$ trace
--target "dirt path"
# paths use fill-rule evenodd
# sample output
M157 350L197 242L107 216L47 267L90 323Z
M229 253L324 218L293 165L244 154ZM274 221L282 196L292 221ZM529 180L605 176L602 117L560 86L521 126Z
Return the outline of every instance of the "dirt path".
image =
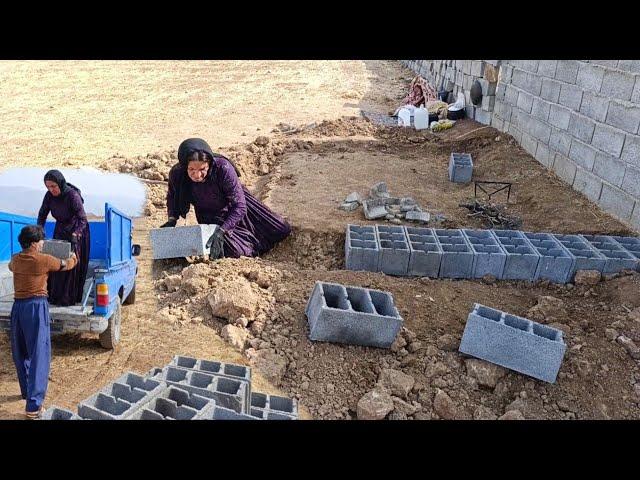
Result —
M426 210L445 214L444 228L482 227L457 204L472 195L472 186L452 185L446 178L446 163L451 150L472 153L478 178L515 182L509 211L522 217L525 231L629 233L625 228L543 168L509 137L490 128L456 139L480 125L462 120L453 129L436 135L404 129L379 128L361 119L338 119L360 108L386 112L400 99L411 74L392 62L333 62L296 65L278 62L289 74L263 75L256 85L253 66L227 65L229 76L254 93L235 90L235 98L260 99L264 106L252 120L262 127L243 138L233 115L211 116L207 129L227 154L237 161L245 182L270 206L285 215L294 227L293 235L261 259L240 259L190 265L185 261L151 262L147 231L164 220L164 186L151 186L147 216L136 222L135 241L142 244L137 305L125 309L121 344L115 352L103 351L93 337L69 336L56 338L48 402L69 408L126 370L141 372L163 364L176 353L249 364L264 355L272 361L254 367L255 389L297 397L305 418L355 418L357 401L374 387L382 369L396 369L414 378L414 385L401 404L398 398L391 419L494 418L516 409L527 418L563 419L640 418L640 371L637 361L612 339L621 334L640 343L640 275L623 275L592 286L518 282L445 281L391 277L384 274L344 271L344 228L347 223L367 224L360 210L348 213L336 208L354 189L364 195L373 182L385 180L394 196L413 196ZM475 301L564 329L568 350L556 385L538 382L514 372L496 371L492 385L482 384L457 349L468 312ZM391 291L408 330L401 335L406 347L389 350L309 342L304 308L312 287L317 279ZM112 124L101 118L85 121L88 132L101 124L105 129L104 145L87 151L104 151L103 160L121 154L102 165L105 169L129 171L142 176L165 178L168 167L175 161L175 147L186 133L169 120L162 142L145 143L146 120L158 126L153 104L130 102L135 109L125 142L110 130ZM207 295L239 286L257 303L244 353L222 341L220 334L225 322L213 316ZM0 418L18 417L22 406L6 340L0 339ZM175 74L153 88L177 109L190 107L186 97L178 102L184 64L167 69ZM301 78L312 84L322 88L304 90L310 103L301 111L268 90L288 87L290 100L299 94ZM280 122L291 123L296 114L300 125L317 124L294 135L270 132ZM199 71L186 91L203 93L211 84ZM218 84L213 97L229 94L228 85ZM153 75L135 64L131 71L140 72L139 80ZM267 135L270 141L253 142L258 135ZM11 145L23 149L14 135Z

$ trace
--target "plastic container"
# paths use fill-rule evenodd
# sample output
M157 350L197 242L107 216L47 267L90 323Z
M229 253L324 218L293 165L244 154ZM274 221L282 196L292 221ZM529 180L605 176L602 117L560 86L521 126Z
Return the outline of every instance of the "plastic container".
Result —
M424 108L417 108L414 113L414 125L416 130L420 130L429 128L429 115L428 111Z

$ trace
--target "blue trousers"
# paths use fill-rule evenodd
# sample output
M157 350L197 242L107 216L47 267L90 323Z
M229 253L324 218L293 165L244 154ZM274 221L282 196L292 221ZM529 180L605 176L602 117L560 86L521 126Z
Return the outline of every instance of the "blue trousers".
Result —
M46 297L33 297L26 299L15 299L11 313L11 342L12 354L16 369L22 396L26 401L26 412L34 412L39 410L43 402L47 389L51 358L49 305Z

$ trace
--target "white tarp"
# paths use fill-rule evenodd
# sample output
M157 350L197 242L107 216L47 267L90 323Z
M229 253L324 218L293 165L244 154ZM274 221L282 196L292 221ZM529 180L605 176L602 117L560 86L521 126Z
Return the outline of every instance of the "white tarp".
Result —
M84 208L87 215L103 217L104 213L105 203L109 203L130 217L136 217L142 214L146 198L146 192L143 183L132 175L105 172L89 167L79 169L59 168L66 180L79 188L84 199ZM37 216L44 197L47 191L44 182L44 175L50 169L37 167L13 168L0 172L0 211L21 215L33 217Z

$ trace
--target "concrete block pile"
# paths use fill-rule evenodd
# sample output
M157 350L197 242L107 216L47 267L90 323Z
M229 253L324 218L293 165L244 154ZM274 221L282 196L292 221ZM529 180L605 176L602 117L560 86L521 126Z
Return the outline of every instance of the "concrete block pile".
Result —
M459 349L460 352L550 383L555 383L566 349L562 331L539 323L479 304L475 304L473 309L469 314Z
M366 199L362 199L360 195L356 192L352 192L339 207L342 210L350 212L356 210L362 205L365 218L369 220L380 219L385 219L393 223L399 223L403 220L411 221L419 223L428 223L430 220L430 213L424 212L418 203L411 197L392 197L385 182L378 182L372 186Z
M154 229L150 230L150 238L153 254L153 259L182 258L192 256L199 256L207 254L206 243L217 227L217 225L198 224L198 225Z
M345 265L348 270L380 272L398 276L424 276L433 278L476 279L490 274L497 279L534 281L545 280L561 284L571 282L578 270L596 270L603 274L616 273L626 269L640 271L640 238L596 235L574 235L527 232L512 230L439 229L401 226L368 226L348 225L345 243Z
M43 413L42 419L47 420L258 420L296 420L298 416L297 402L292 399L251 391L251 368L246 366L176 355L164 368L153 368L145 375L128 372L90 397L79 403L77 414L54 406Z
M383 291L323 282L318 281L314 286L305 310L308 320L311 340L338 343L352 344L382 348L390 348L403 324L403 320L395 306L392 294Z

